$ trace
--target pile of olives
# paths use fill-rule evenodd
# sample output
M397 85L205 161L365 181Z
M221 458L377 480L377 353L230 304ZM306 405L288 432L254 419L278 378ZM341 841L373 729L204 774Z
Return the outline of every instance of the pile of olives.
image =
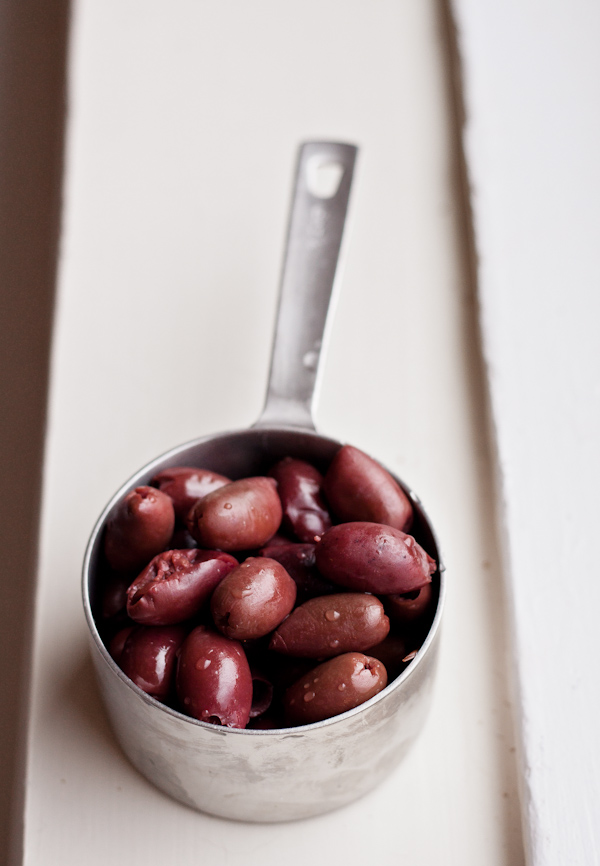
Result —
M383 466L358 449L346 444L337 452L323 476L311 463L288 456L275 464L266 475L232 480L207 469L184 466L160 471L149 484L130 491L114 510L107 523L103 544L102 584L95 614L110 655L135 685L158 700L200 721L236 728L277 728L314 723L354 708L377 694L410 663L429 629L436 605L432 579L438 565L410 532L414 514L410 499Z

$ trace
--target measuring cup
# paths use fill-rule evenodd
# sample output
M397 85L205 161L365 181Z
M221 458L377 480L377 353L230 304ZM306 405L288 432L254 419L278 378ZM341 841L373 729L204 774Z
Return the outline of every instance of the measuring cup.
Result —
M195 809L227 818L259 822L304 818L338 808L370 790L397 765L423 726L434 676L445 582L436 537L417 496L396 477L414 505L414 522L411 532L440 566L433 579L437 607L429 633L416 656L400 676L369 701L341 715L304 726L273 730L240 730L200 722L158 702L134 685L113 661L101 639L94 617L101 588L103 530L113 510L131 489L148 483L158 471L182 464L207 468L232 478L262 475L284 455L305 459L324 471L342 443L316 433L310 411L318 374L324 330L342 238L357 149L349 144L311 141L300 148L287 241L269 383L264 411L251 429L206 436L171 450L143 467L118 490L100 516L89 541L83 567L83 602L89 631L92 656L102 696L115 736L130 761L145 777L170 796Z

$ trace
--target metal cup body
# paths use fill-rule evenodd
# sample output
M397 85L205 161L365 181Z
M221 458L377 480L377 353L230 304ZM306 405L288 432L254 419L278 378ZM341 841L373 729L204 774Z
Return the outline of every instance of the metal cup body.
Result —
M442 566L435 575L437 607L430 631L414 660L396 680L368 702L339 716L310 725L276 730L237 730L210 725L180 714L143 693L123 674L108 653L97 630L93 612L99 596L103 533L106 520L119 501L134 487L148 482L159 470L178 465L195 465L212 469L233 478L262 474L277 460L288 455L305 459L324 469L342 443L303 429L258 428L208 437L174 449L140 470L111 500L94 529L86 553L83 574L83 595L94 663L105 707L118 742L134 766L157 787L190 807L226 818L258 822L292 820L320 814L347 804L373 788L396 767L424 725L434 679L445 584ZM418 499L403 485L415 508L415 536L440 564L436 539Z

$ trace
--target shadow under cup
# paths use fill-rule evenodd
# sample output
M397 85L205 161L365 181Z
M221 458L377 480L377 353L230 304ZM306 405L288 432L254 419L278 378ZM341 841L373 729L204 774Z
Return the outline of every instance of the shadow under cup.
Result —
M440 566L432 578L436 610L427 636L410 665L378 695L353 710L314 724L274 730L240 730L203 723L163 705L136 687L121 671L106 650L94 620L100 589L103 530L110 512L133 487L146 484L160 470L179 465L202 466L234 479L263 474L284 455L308 460L323 472L342 443L304 429L255 427L247 430L206 437L171 450L142 469L117 492L98 520L88 544L83 569L83 597L93 661L103 699L115 736L130 761L147 779L170 796L195 809L221 817L256 822L286 821L321 814L353 801L376 786L397 766L425 724L435 672L445 581L436 538L418 498L396 478L412 500L415 516L411 533Z

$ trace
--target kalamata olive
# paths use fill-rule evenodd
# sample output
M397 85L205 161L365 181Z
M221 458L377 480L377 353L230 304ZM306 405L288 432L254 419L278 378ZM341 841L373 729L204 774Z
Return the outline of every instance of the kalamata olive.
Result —
M123 671L139 688L160 700L166 699L173 692L176 657L177 651L183 642L187 632L186 627L179 625L168 626L136 626L127 637L118 661L119 665Z
M287 457L280 461L268 472L277 482L279 496L282 504L284 529L290 531L302 542L313 542L315 536L320 535L331 526L331 519L321 493L323 478L320 472L308 462Z
M126 642L130 634L137 627L134 625L128 625L118 631L111 640L108 646L109 653L118 665Z
M165 625L181 622L195 615L208 600L214 589L227 574L237 567L237 560L231 555L218 551L191 549L167 551L157 555L131 584L127 593L127 614L136 622L148 625Z
M293 725L309 724L323 720L347 711L369 700L387 685L387 675L384 665L377 659L355 652L338 656L319 665L288 689L285 695L284 702L285 713L288 724Z
M388 635L390 625L382 604L375 596L365 593L345 593L310 599L295 609L277 629L271 639L269 649L288 655L309 658L326 658L353 651L363 651L380 642Z
M130 577L121 573L115 572L110 572L105 579L102 593L101 610L101 615L104 620L110 620L121 614L125 613L127 598L127 592L130 582Z
M413 513L412 506L407 496L390 474L378 463L366 454L353 446L345 445L337 453L331 463L324 479L323 490L334 513L342 521L365 521L384 524L405 531L411 526Z
M406 666L404 659L408 652L406 643L403 636L391 632L380 643L370 647L368 651L370 656L378 659L385 666L388 676L388 681L395 679L404 669Z
M196 541L185 527L177 526L176 527L167 548L180 550L185 549L193 549L197 548L197 543Z
M214 491L198 501L191 511L188 520L188 528L201 547L235 551L256 549L264 545L276 532L281 522L282 510L274 479L265 477L251 477L232 482Z
M272 546L270 541L268 545L260 550L260 555L275 559L281 564L296 583L298 593L297 598L297 603L302 603L308 599L318 596L339 592L339 586L331 583L323 578L316 567L315 560L315 544L292 543L278 544Z
M275 629L290 612L294 605L296 597L296 585L282 565L273 559L262 557L251 557L228 574L215 589L211 601L211 609L215 625L228 637L238 640L247 640L262 637Z
M244 728L248 722L252 703L252 677L247 659L240 643L229 639L217 632L204 626L199 626L190 633L181 647L176 676L177 690L184 712L202 721L234 728Z
M107 523L105 539L105 553L110 566L118 571L135 572L147 564L150 559L165 548L173 533L175 517L172 501L167 495L152 487L140 486L129 492L116 508Z
M411 592L429 583L437 564L414 539L400 530L379 524L364 522L349 522L332 527L322 537L316 548L316 563L319 570L326 578L346 588L371 592L385 595Z
M250 720L262 715L270 708L273 698L273 684L269 678L263 671L251 666L251 670L253 690L252 703L250 713Z
M423 618L431 611L433 603L433 591L431 583L424 586L419 590L409 593L403 595L397 594L390 595L384 600L386 609L389 615L394 621L404 625L412 624Z
M181 520L185 520L196 501L216 489L230 483L231 479L209 470L190 467L173 467L157 473L151 480L151 484L158 488L172 499L176 516Z

